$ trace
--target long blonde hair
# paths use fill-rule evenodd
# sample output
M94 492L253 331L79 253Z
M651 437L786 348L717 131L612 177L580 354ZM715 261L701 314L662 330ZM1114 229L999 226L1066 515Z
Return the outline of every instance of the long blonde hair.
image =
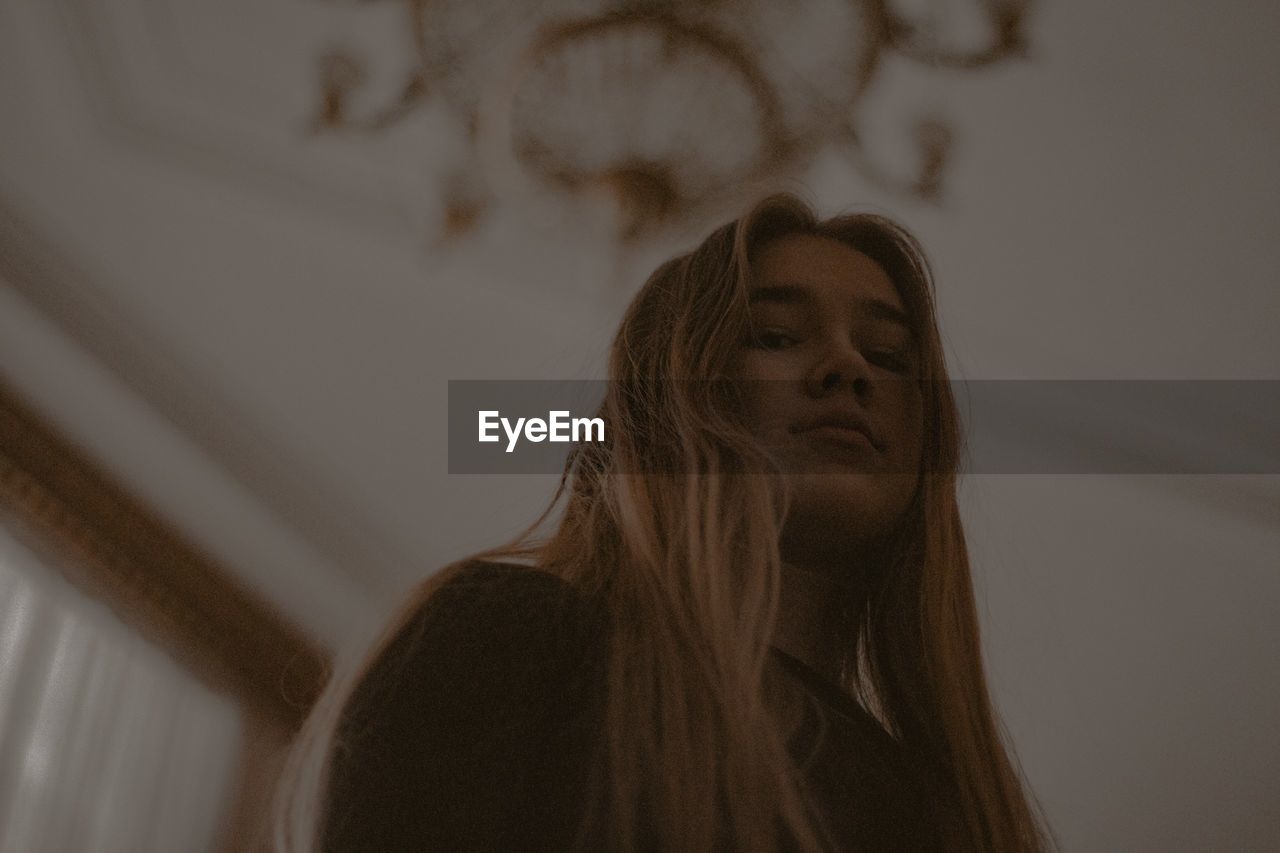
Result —
M537 521L513 541L445 567L420 584L370 652L335 673L294 746L282 785L275 836L279 853L312 853L324 801L327 768L344 703L398 631L441 585L476 559L526 559L599 599L609 617L607 683L600 755L579 836L583 851L605 838L610 850L632 853L658 838L664 851L779 850L781 834L806 853L830 850L835 845L807 794L786 745L797 718L779 703L766 665L778 609L781 570L779 538L788 498L769 458L749 439L722 384L695 380L724 378L749 321L747 295L752 254L767 241L796 233L837 238L880 263L898 289L920 345L925 426L921 485L895 536L891 563L843 639L848 691L875 694L878 714L904 746L934 769L948 851L1043 851L1050 845L1000 737L986 684L966 545L954 488L963 445L937 328L931 273L917 240L892 220L866 213L820 221L803 201L785 194L770 197L652 273L627 310L611 350L610 382L599 414L609 426L607 442L576 446L551 504ZM551 534L538 533L563 503Z

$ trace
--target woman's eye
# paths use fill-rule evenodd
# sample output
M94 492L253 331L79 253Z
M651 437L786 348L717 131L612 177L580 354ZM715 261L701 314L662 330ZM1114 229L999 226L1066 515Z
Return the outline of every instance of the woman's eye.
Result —
M786 349L798 343L799 339L792 334L783 330L773 329L763 329L754 334L754 343L759 349L774 350Z
M878 351L870 354L870 359L873 363L890 370L894 372L906 373L910 366L910 361L906 354L901 352Z

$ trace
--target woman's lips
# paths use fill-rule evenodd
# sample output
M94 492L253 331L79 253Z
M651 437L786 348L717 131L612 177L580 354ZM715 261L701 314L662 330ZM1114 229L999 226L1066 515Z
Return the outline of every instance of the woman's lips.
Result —
M876 449L868 437L861 431L852 427L832 425L821 425L805 430L802 434L806 435L823 442L845 447L874 452Z

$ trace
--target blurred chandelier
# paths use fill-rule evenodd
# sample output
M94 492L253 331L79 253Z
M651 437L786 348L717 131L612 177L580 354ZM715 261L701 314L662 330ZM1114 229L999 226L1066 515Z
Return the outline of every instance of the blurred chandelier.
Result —
M1023 25L1029 0L686 0L517 0L394 0L404 4L414 66L395 97L379 109L357 111L354 101L367 76L362 60L343 49L322 56L316 130L382 132L434 98L442 99L469 130L469 153L443 188L444 236L458 236L473 227L498 196L519 190L556 191L577 199L605 199L616 214L618 241L635 244L662 231L743 201L771 178L796 172L831 144L844 151L868 181L927 201L937 197L951 136L945 123L931 118L916 125L917 167L909 177L892 176L866 153L859 107L885 59L892 52L935 69L972 70L1024 53ZM940 23L967 11L969 24L944 33Z

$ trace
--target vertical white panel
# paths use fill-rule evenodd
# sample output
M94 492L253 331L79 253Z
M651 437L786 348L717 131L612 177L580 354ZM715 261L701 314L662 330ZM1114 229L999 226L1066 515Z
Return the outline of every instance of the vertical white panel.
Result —
M166 853L208 850L218 836L240 747L240 711L230 699L211 693L167 655L118 620L105 606L80 594L0 526L0 751L0 853L81 853Z

